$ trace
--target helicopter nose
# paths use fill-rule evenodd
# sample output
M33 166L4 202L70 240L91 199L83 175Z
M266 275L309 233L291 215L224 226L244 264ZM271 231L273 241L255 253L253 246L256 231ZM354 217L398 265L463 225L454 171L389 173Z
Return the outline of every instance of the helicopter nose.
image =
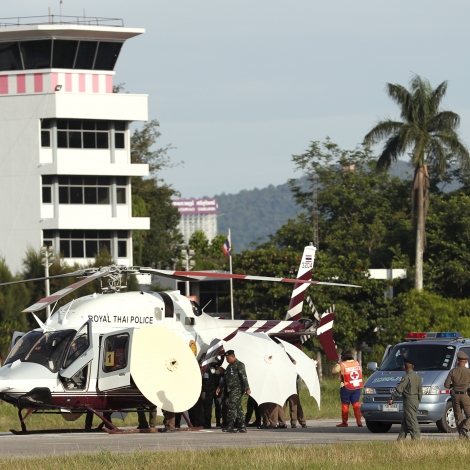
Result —
M13 383L7 378L5 379L0 379L0 393L3 393L8 392L8 391L13 389Z

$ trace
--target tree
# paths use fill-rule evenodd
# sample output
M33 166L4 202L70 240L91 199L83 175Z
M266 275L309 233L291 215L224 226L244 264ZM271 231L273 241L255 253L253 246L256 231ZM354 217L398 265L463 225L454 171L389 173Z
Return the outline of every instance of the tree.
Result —
M334 328L334 338L340 348L359 348L363 341L371 345L383 340L384 327L396 318L396 310L392 300L385 298L384 293L389 285L388 281L379 281L369 278L367 270L367 260L358 259L354 253L334 258L322 250L317 254L314 267L314 279L325 280L334 280L361 285L361 289L329 286L310 286L306 294L311 296L318 311L322 313L334 303L337 313ZM234 295L237 307L243 317L257 320L268 319L284 320L294 286L281 283L266 282L234 281ZM262 276L283 277L295 277L301 259L302 251L290 248L280 248L270 244L266 244L254 250L244 250L241 254L234 257L234 265L238 273L255 273ZM304 317L312 316L308 306L304 305Z
M158 129L159 125L158 120L152 120L144 125L140 130L136 129L131 138L131 163L144 163L149 165L150 178L144 179L140 177L132 178L133 217L150 217L150 231L133 231L133 238L134 244L133 248L134 264L150 266L152 265L171 266L171 260L177 257L179 247L182 242L182 237L178 230L178 226L180 217L177 208L172 205L172 197L178 195L177 191L169 185L165 184L158 175L162 169L172 166L167 152L174 147L170 145L155 149L154 147L161 135Z
M316 178L317 186L318 220L321 243L321 251L327 251L332 257L345 256L352 252L361 260L368 259L371 268L390 268L394 255L392 248L406 240L410 232L410 226L407 215L409 200L406 182L382 172L378 173L374 172L376 165L375 158L369 148L360 146L353 150L343 150L328 139L324 143L313 142L305 153L292 156L296 169L302 171L308 182ZM313 239L312 220L312 194L311 187L307 185L299 185L296 180L289 180L298 204L306 211L301 216L282 227L271 240L280 246L294 245L299 251ZM407 249L405 242L403 249Z
M447 89L447 80L434 89L428 80L416 75L411 78L410 91L398 84L387 84L387 93L400 107L402 121L387 119L378 122L374 128L365 136L364 141L368 146L387 139L377 162L378 170L390 167L391 163L406 152L411 151L411 161L415 170L412 191L412 217L416 235L415 252L415 289L423 290L423 256L425 245L425 223L429 201L428 197L429 181L428 167L439 175L444 174L450 160L454 160L462 167L466 167L470 161L470 156L467 148L460 140L457 131L460 121L459 115L450 111L441 111L440 106Z
M198 271L205 270L228 270L228 261L222 251L222 247L226 239L226 236L222 234L217 235L216 237L209 242L204 232L198 230L192 234L189 240L189 247L195 251L195 255L194 257L195 263L194 270Z
M27 331L27 316L21 311L28 306L28 293L25 284L15 284L17 285L3 286L0 290L0 356L3 362L8 352L12 335L14 331ZM3 258L0 258L0 283L19 280L12 275Z

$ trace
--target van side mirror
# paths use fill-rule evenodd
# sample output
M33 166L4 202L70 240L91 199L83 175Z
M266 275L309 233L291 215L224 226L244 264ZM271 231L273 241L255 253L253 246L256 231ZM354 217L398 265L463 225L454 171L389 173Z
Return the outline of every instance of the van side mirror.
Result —
M376 371L378 368L378 364L375 362L369 362L367 365L367 369L371 371Z

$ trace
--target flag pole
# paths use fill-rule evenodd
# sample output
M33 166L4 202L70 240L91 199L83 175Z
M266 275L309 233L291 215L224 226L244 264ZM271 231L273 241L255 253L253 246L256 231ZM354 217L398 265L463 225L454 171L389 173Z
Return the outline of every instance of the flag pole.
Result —
M230 282L230 298L231 316L232 321L234 318L233 296L233 280L231 277ZM230 274L232 274L232 250L231 235L231 231L229 227L228 232L228 237L230 248L229 264L230 270Z

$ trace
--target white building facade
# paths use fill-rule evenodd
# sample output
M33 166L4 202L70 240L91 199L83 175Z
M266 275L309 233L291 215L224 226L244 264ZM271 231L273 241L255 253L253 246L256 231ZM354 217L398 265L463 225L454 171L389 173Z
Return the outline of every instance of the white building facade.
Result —
M132 218L131 176L148 176L148 164L131 164L129 123L148 120L148 95L113 93L114 67L124 42L145 30L114 26L92 26L68 24L39 24L32 25L0 27L0 252L12 271L19 271L28 246L38 251L43 244L51 246L69 262L88 263L105 246L118 264L132 265L132 230L145 230L150 228L150 218Z
M188 244L191 236L195 231L203 231L210 242L217 234L217 218L218 204L216 199L187 199L173 200L172 204L178 209L180 216L179 230L183 235L185 244Z

